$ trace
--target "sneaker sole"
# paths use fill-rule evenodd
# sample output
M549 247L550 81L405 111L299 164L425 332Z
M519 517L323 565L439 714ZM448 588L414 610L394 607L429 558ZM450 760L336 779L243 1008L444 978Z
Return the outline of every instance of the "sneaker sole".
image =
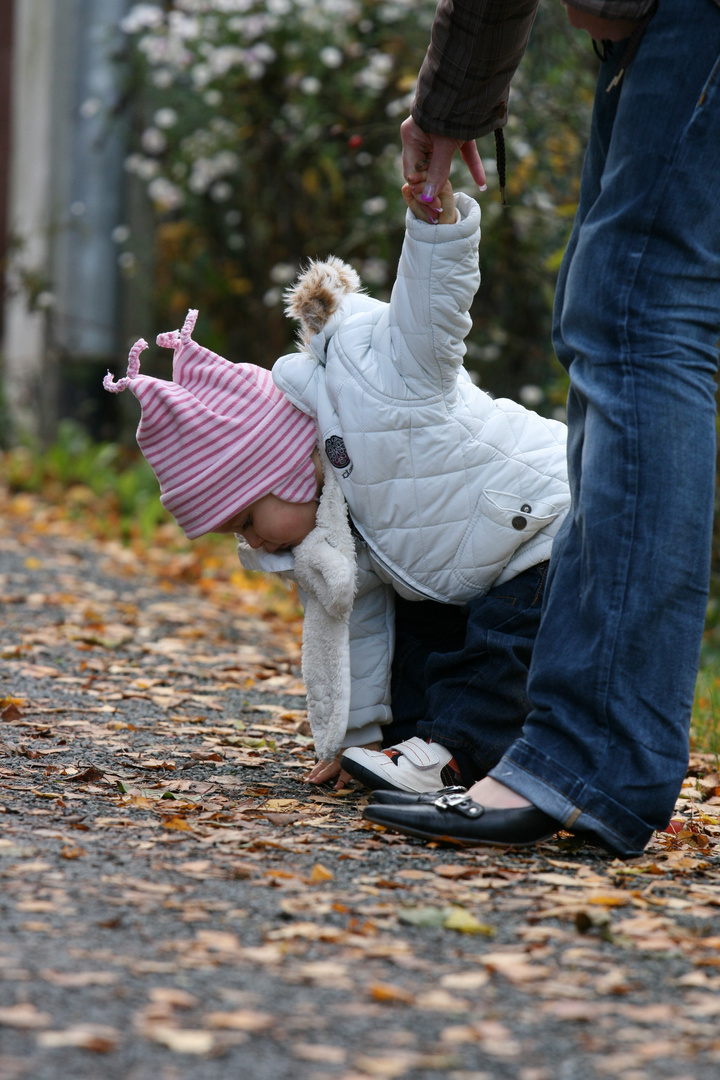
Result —
M341 758L341 767L355 779L359 780L372 790L385 790L405 793L406 794L421 794L418 792L412 792L391 783L364 766L354 761Z

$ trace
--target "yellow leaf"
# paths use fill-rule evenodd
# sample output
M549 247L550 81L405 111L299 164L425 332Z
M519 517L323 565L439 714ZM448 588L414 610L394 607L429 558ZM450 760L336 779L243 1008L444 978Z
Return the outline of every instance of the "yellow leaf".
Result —
M463 908L458 906L453 906L448 912L443 924L446 929L451 929L463 933L469 933L480 934L491 937L495 934L494 928L486 924L480 922L474 915Z
M190 831L190 826L184 818L174 816L165 820L162 827L169 830L180 831Z
M334 876L332 872L323 865L318 863L313 868L308 879L311 884L332 880Z

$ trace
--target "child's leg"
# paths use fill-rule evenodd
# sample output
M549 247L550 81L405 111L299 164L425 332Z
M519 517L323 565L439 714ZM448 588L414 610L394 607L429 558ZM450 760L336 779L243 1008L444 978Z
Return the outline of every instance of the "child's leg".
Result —
M464 648L468 618L468 607L443 604L431 600L416 602L408 601L396 594L395 601L395 647L392 670L391 694L393 722L383 727L383 746L392 746L418 735L418 723L427 717L426 694L428 687L426 671L428 660L434 654L454 653Z
M441 744L451 751L467 785L485 775L499 760L519 735L531 706L527 693L527 675L540 617L547 565L543 562L466 605L468 616L464 640L459 648L448 652L440 630L436 637L436 649L427 653L424 673L426 685L424 718L417 724L417 734Z

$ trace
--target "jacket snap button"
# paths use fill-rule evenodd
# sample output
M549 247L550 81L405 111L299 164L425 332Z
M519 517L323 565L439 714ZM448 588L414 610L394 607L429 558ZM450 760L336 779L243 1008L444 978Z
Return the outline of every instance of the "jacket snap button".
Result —
M522 516L518 515L513 517L511 523L513 528L517 530L522 530L526 527L527 523L526 518Z
M520 508L522 512L528 514L532 512L532 508L530 504L525 503Z

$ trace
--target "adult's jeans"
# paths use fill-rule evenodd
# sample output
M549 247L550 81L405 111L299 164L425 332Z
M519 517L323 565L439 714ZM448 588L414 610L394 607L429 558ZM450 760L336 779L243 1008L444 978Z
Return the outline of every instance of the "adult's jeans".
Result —
M392 724L382 730L386 747L416 735L436 741L451 750L466 786L488 773L519 735L531 706L527 691L527 676L540 619L548 564L544 561L460 607L431 601L411 602L396 596L395 611L396 642L392 673Z
M641 852L654 830L666 827L687 768L689 723L708 593L715 464L715 372L720 328L720 10L709 0L696 0L690 5L661 0L633 62L616 89L605 90L624 62L622 44L601 67L576 219L560 273L554 317L554 347L570 378L568 410L571 511L555 542L543 614L527 685L533 705L520 738L490 774L575 831L591 833L623 856Z

